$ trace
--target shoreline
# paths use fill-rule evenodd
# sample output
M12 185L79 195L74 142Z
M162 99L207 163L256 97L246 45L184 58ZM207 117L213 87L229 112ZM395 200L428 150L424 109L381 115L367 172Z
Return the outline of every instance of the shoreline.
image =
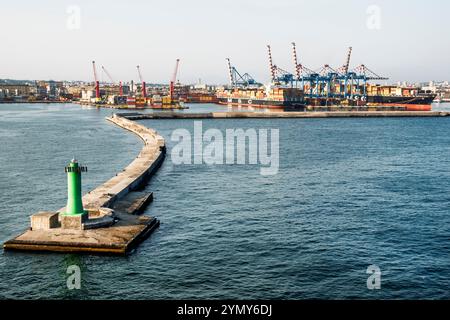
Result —
M0 101L0 105L3 104L58 104L75 103L72 101L51 101L43 100L39 100L37 101Z

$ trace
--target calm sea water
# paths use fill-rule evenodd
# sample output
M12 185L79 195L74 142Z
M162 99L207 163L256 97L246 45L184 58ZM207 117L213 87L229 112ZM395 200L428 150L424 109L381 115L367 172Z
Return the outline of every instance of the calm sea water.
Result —
M155 200L145 213L159 217L162 226L129 257L90 256L86 255L2 252L0 256L0 298L103 299L182 299L211 298L246 299L373 298L404 299L409 298L450 299L450 118L405 118L401 119L239 119L202 121L204 129L216 128L224 132L228 128L278 128L280 132L280 168L278 176L260 176L258 165L173 165L169 152L175 143L169 139L174 129L184 128L193 131L193 122L185 120L147 120L144 124L157 130L166 137L169 153L161 169L147 187L155 193ZM0 105L0 241L4 242L28 227L30 214L43 209L57 209L64 205L66 191L64 166L74 155L90 169L83 179L84 191L92 189L125 167L139 152L142 144L137 137L103 120L112 111L80 108L74 105ZM66 285L66 268L74 263L82 268L82 289L70 291ZM368 291L366 270L369 265L378 265L382 272L381 290ZM189 112L204 110L227 110L217 106L193 106ZM441 109L450 109L448 105L439 105Z

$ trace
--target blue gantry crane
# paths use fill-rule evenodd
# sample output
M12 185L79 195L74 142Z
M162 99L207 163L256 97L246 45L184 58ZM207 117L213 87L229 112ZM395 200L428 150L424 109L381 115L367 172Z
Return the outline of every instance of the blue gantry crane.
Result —
M368 68L363 64L358 66L352 70L349 70L351 58L352 51L352 47L349 47L346 63L342 67L338 69L339 75L338 79L344 87L343 94L344 98L354 98L353 90L354 86L359 87L363 86L363 92L356 95L360 98L366 96L367 82L371 80L387 80L390 78L380 76Z
M283 85L281 84L293 86L294 82L295 82L295 78L293 74L273 64L273 59L272 57L271 46L267 44L269 62L269 66L271 77L271 82L277 85Z
M363 91L355 95L359 98L365 97L366 93L367 81L372 80L388 80L388 78L380 76L368 68L364 65L360 65L350 71L350 65L352 50L350 46L347 56L346 62L343 66L336 70L327 64L318 70L314 71L303 66L298 60L296 46L293 41L292 46L293 57L295 69L295 75L293 80L298 88L297 83L301 82L301 87L309 98L349 98L351 99L355 97L354 88L363 88ZM340 90L336 91L336 86L340 86Z
M349 48L345 63L342 67L335 69L327 64L317 70L313 70L306 67L299 61L295 42L292 42L292 50L294 66L294 73L289 72L273 63L271 46L267 45L271 83L276 86L281 86L302 89L306 97L314 99L333 99L364 100L367 96L367 82L371 80L388 80L388 78L380 76L362 64L351 70L350 65L352 54L352 47ZM247 73L242 74L232 65L229 58L227 58L229 77L231 88L244 87L258 87L262 85L255 81L254 78Z
M233 88L241 87L256 86L260 86L261 84L256 81L251 75L247 73L241 74L235 67L231 65L231 62L229 58L226 58L228 67L229 75L230 86Z

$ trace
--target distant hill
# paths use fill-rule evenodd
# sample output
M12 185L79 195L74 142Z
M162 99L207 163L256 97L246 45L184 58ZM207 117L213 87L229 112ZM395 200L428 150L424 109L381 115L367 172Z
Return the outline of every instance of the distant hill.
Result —
M35 84L35 81L33 80L23 80L5 79L0 79L0 84L11 84L15 85L24 84Z

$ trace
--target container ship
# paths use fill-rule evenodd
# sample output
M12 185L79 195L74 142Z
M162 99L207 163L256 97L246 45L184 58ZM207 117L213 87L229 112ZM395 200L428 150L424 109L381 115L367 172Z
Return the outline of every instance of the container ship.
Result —
M305 110L306 106L310 110L314 110L314 107L321 107L325 106L334 107L346 106L365 107L377 107L381 110L385 107L389 107L394 110L415 111L431 111L433 101L437 96L433 94L422 94L418 88L404 88L393 86L375 86L367 86L368 95L360 95L356 94L350 98L345 98L341 96L319 97L310 97L304 94L302 90L297 88L278 87L240 88L218 90L217 95L218 103L223 105L288 110Z
M305 101L303 91L297 88L277 87L256 87L254 88L245 88L221 89L217 91L217 99L219 104L233 106L239 106L270 109L293 110L305 110Z
M385 96L381 95L346 98L332 97L328 98L324 97L314 98L306 97L305 99L307 106L312 107L308 109L314 109L314 107L334 106L335 107L345 106L358 107L379 107L380 110L387 107L394 107L395 110L414 111L432 111L432 104L435 98L435 95L427 94L412 96Z
M384 85L386 86L378 85L367 85L367 105L372 106L391 106L404 107L408 111L431 111L433 102L436 97L436 94L425 93L418 87L405 87Z
M228 72L231 89L223 89L216 92L220 104L280 109L293 108L315 111L329 110L334 111L344 110L417 111L431 111L433 101L437 96L418 87L408 86L371 84L367 81L385 81L390 79L378 75L363 64L350 70L350 65L352 50L350 46L344 66L334 70L328 63L318 70L309 69L298 62L296 44L292 42L292 50L295 72L292 73L281 68L274 64L270 45L267 45L268 58L271 81L271 85L265 86L257 82L250 74L241 72L227 59Z
M367 96L367 105L372 106L389 106L404 107L406 111L432 111L432 104L435 98L435 95L420 95L411 97L411 96L406 97L400 96Z

